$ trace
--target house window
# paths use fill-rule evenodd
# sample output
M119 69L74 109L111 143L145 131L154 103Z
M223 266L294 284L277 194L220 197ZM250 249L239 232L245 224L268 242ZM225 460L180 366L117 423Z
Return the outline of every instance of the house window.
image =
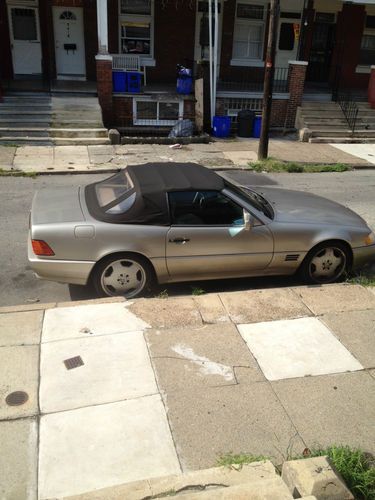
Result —
M153 3L149 0L120 0L120 49L121 53L137 54L146 56L152 56L153 50Z
M266 10L265 5L252 3L238 2L236 8L236 14L233 39L233 59L241 61L261 61L263 58L263 48Z
M133 117L134 125L174 125L183 114L183 101L162 101L146 100L134 99L133 104Z
M292 23L283 22L280 27L280 31L278 47L279 50L285 50L290 51L294 49L295 38L294 31L294 24Z
M375 58L375 33L373 34L364 34L362 37L361 47L360 51L359 62L360 65L369 65L374 64Z

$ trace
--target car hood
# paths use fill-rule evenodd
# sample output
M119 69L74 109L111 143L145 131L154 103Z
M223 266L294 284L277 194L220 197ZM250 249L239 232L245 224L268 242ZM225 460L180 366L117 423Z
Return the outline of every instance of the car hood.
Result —
M81 187L75 188L49 188L40 190L35 194L32 205L31 216L31 224L61 223L66 222L76 222L85 221L84 216L81 208L79 195Z
M262 187L255 190L264 196L271 204L275 213L274 221L281 222L291 223L295 222L314 223L334 225L342 225L351 226L366 225L366 222L358 215L349 209L337 203L316 195L304 192L270 187L264 188Z

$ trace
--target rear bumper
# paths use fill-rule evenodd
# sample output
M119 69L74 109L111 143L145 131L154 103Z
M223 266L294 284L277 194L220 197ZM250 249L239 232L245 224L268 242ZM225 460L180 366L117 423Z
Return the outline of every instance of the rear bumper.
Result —
M32 250L30 238L29 237L28 248L28 261L31 268L35 273L38 278L48 280L64 283L83 285L87 284L91 272L96 262L86 261L57 260L49 258L42 258L35 255Z
M368 246L356 248L353 248L353 265L352 267L354 271L362 267L375 261L375 245L368 245Z

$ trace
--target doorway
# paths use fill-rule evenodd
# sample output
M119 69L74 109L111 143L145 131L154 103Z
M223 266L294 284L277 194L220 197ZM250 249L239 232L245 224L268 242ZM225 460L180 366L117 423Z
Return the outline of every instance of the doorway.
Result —
M83 28L83 7L53 7L54 34L55 36L55 51L57 79L85 79L86 74L85 61L84 31Z
M38 8L13 5L8 7L11 47L12 52L13 70L15 77L25 75L41 75L42 71L42 57L40 35L39 17Z
M320 22L315 22L310 52L309 63L307 70L307 81L318 83L328 83L330 74L332 57L334 47L335 31L335 24L332 24Z

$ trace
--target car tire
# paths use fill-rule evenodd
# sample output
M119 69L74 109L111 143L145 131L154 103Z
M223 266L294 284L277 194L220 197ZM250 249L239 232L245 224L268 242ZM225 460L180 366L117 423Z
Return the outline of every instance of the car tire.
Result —
M340 281L346 277L350 264L350 255L346 245L339 242L326 242L318 245L311 249L300 266L299 270L299 274L303 281L312 284L326 284Z
M154 283L154 271L149 261L141 256L123 253L124 254L116 254L108 257L99 262L95 268L92 277L92 282L97 294L101 297L122 296L129 299L139 297L147 294L151 290Z

